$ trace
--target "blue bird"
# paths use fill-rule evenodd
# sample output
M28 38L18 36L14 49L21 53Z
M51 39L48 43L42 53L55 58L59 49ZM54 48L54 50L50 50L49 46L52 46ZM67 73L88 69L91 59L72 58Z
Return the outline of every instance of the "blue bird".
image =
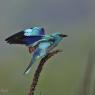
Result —
M32 59L30 63L26 69L24 73L27 74L28 74L29 70L30 71L32 64L34 64L37 59L42 58L45 56L53 49L62 41L63 37L67 37L67 35L64 35L60 33L55 33L51 35L46 38L40 40L33 46L37 46L37 47L33 53Z
M32 58L30 63L26 69L24 73L24 74L28 74L29 70L30 71L32 64L33 64L35 63L37 59L42 58L45 56L52 50L61 42L64 37L66 37L68 36L61 33L54 33L50 35L45 34L45 32L44 28L40 27L32 27L34 28L27 29L23 31L17 33L11 36L4 40L8 42L6 43L13 44L22 44L26 45L29 49L29 53L32 53L33 52Z

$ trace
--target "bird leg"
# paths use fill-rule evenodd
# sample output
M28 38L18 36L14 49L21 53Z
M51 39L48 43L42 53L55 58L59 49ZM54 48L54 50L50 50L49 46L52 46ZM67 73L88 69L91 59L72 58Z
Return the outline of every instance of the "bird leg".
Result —
M31 53L37 48L33 47L28 47L29 51L29 53Z

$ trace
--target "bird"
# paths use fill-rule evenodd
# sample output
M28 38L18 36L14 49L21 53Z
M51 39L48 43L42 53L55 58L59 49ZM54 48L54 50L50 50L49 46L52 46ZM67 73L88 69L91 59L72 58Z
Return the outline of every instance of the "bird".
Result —
M36 60L40 59L44 57L51 51L56 47L57 47L59 43L64 39L62 38L69 36L62 33L56 32L52 34L49 34L51 35L45 33L45 29L42 27L31 27L33 28L26 29L15 34L5 39L6 42L10 44L19 44L27 46L29 50L29 53L32 54L32 58L27 68L25 69L24 74L28 74L31 69L33 63L34 64L36 61Z

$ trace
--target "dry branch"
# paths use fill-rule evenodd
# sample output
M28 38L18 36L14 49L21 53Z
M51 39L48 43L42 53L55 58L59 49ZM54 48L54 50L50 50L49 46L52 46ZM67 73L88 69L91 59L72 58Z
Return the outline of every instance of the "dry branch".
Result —
M36 86L38 82L39 77L45 62L49 59L56 54L63 51L59 50L56 50L54 51L53 51L49 53L44 57L42 58L39 65L38 66L36 71L35 72L34 77L32 83L30 87L30 90L28 95L34 95L34 93Z

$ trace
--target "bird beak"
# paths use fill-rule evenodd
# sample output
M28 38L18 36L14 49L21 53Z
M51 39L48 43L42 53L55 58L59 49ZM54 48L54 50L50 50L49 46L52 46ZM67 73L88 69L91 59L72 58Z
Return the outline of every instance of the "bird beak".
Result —
M60 36L63 37L68 37L68 35L61 34Z

